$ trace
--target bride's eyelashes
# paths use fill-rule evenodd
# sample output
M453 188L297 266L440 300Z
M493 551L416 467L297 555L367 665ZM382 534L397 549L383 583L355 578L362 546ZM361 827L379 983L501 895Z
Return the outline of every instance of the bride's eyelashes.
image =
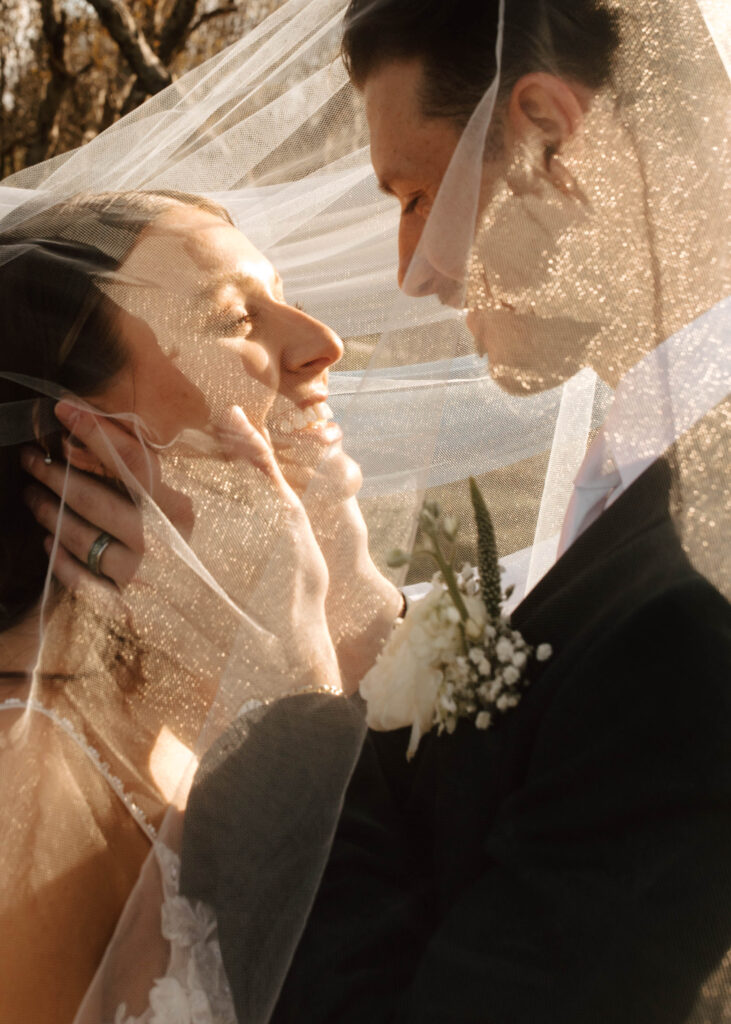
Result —
M249 333L252 325L256 318L256 312L249 310L230 310L225 312L225 318L221 324L225 334Z

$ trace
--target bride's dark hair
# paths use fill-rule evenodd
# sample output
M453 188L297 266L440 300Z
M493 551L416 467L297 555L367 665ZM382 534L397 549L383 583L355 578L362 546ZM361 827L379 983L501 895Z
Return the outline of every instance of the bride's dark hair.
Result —
M351 0L345 16L342 55L354 86L361 89L370 75L393 60L422 59L425 71L421 100L424 116L449 118L463 128L492 81L496 70L495 52L500 0ZM598 89L610 80L613 56L619 43L618 15L600 0L506 0L500 91L505 95L521 75L534 71L547 71Z
M144 229L162 214L181 205L198 207L231 223L230 215L215 203L186 193L129 191L78 196L27 219L23 224L0 236L0 374L21 375L47 381L63 391L81 396L99 393L126 364L126 355L116 327L119 308L94 282L119 268ZM40 597L47 569L42 530L23 501L23 491L30 481L20 465L20 444L4 443L0 421L0 632L20 621ZM0 376L0 403L24 403L13 408L15 425L27 409L27 436L35 435L52 455L60 456L60 427L53 414L54 400L16 381Z

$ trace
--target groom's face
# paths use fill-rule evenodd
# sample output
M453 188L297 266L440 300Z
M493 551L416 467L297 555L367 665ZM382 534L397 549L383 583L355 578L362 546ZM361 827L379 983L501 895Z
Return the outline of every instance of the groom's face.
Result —
M418 60L392 62L376 70L366 81L363 92L370 135L371 159L381 190L395 198L401 206L398 241L399 268L398 275L399 286L417 297L435 293L445 301L449 301L454 282L431 267L416 276L413 266L407 280L407 273L441 183L460 137L459 129L446 118L426 118L423 113L420 96L422 65Z
M526 73L518 80L487 131L487 143L480 155L477 233L475 237L474 207L463 194L470 176L469 147L463 151L466 169L441 189L438 209L432 209L461 137L460 128L445 117L425 117L422 104L423 64L416 60L392 62L374 70L362 88L371 137L371 159L382 190L397 197L401 207L399 234L399 284L412 296L435 294L445 303L468 308L467 324L479 352L488 356L490 373L505 391L521 394L554 387L588 364L612 386L639 350L638 338L651 338L646 311L652 308L652 280L642 271L651 265L644 228L642 179L634 152L615 113L613 98L544 72ZM607 269L623 263L630 252L638 269L628 289L625 278Z

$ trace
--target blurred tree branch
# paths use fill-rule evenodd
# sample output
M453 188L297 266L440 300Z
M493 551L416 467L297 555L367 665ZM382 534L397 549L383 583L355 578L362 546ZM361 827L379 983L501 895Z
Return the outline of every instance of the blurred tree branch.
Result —
M153 94L160 91L172 82L172 74L152 48L124 0L88 0L96 11L102 24L107 30L147 94ZM190 3L195 7L196 0L185 0Z
M237 9L235 4L229 4L229 5L205 12L199 16L190 28L190 34L196 31L207 22L224 15L235 13Z
M161 60L167 64L183 49L191 29L191 25L196 10L197 0L177 0L163 26L159 37L158 52Z

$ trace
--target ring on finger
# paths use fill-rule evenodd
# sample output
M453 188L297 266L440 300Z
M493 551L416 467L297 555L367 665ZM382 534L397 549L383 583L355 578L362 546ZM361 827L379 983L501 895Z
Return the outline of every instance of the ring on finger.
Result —
M91 546L88 553L86 563L89 570L94 576L101 576L100 564L103 553L114 539L108 532L101 532L94 541Z

